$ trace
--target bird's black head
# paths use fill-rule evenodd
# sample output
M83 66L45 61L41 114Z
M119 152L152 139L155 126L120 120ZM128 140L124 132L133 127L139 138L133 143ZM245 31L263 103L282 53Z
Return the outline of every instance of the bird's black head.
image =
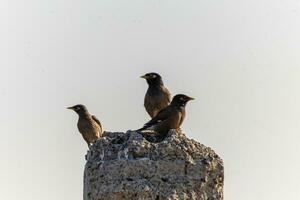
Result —
M151 72L153 73L148 73L140 77L145 79L146 79L146 80L150 87L151 86L163 85L162 77L157 73Z
M184 106L186 105L188 101L193 100L195 99L193 98L183 94L178 94L174 96L171 103L173 105L180 106Z
M79 115L87 114L88 112L87 108L83 105L82 104L78 104L71 107L66 108L69 109L73 110Z

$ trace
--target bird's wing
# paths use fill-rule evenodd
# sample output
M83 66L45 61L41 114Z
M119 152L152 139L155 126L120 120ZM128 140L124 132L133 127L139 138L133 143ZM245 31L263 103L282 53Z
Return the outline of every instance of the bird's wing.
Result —
M163 92L160 98L159 97L159 102L161 102L156 105L157 109L156 107L157 112L156 110L157 113L158 111L157 115L159 112L160 111L165 108L169 105L171 100L171 96L170 93L166 87L163 87ZM154 115L153 117L155 117Z
M91 116L94 121L101 127L102 127L101 123L100 122L96 117L96 116L93 115Z
M157 115L144 125L144 128L146 128L156 124L164 120L169 117L172 113L172 108L169 106L163 109L159 112L158 113Z

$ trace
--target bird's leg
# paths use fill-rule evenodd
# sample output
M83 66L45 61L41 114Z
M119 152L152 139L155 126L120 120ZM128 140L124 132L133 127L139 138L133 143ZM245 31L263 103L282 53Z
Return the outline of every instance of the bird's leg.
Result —
M176 129L177 133L183 132L182 131L182 129L180 128L178 128Z

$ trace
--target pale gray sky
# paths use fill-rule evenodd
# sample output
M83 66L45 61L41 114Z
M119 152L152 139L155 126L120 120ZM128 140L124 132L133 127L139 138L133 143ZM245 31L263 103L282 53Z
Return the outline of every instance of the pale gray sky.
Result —
M187 105L187 117L182 128L187 135L212 148L225 160L225 199L232 200L293 200L300 199L300 155L300 105L300 2L296 0L222 0L218 1L204 0L117 0L113 1L105 0L51 0L46 1L32 0L5 0L0 2L0 102L2 106L0 118L0 155L2 159L0 166L0 199L11 200L54 200L82 200L82 185L84 158L87 148L76 128L77 116L65 108L76 103L84 103L102 122L105 130L124 131L139 127L149 119L143 107L143 99L147 86L139 76L150 71L159 72L172 93L184 93L197 99Z

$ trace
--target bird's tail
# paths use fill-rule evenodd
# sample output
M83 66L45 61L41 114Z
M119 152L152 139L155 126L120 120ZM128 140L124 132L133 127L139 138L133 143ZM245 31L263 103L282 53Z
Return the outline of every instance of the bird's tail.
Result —
M151 130L155 127L153 125L145 124L142 128L135 130L139 132L142 131L147 130Z
M147 129L147 127L143 126L145 127L143 127L134 131L139 132L140 132Z

